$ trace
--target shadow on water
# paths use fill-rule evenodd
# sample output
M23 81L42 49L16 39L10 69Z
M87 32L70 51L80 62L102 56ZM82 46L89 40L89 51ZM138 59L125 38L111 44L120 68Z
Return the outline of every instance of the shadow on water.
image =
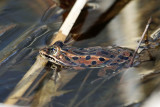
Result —
M33 64L40 49L48 45L53 34L57 32L64 19L71 8L71 4L75 1L56 1L56 5L52 0L21 0L17 1L9 0L2 0L0 3L0 69L0 102L3 102L11 92L18 82L32 65ZM120 74L109 80L103 79L91 84L91 82L97 78L97 72L102 69L89 69L78 71L76 75L72 76L76 72L64 69L66 77L72 80L67 79L68 83L64 84L57 93L53 96L53 90L48 88L44 96L50 95L46 102L40 106L51 107L53 106L58 107L91 107L89 106L98 107L98 106L103 107L109 106L114 107L126 106L135 107L140 107L142 101L145 101L157 85L159 81L157 75L153 74L151 76L147 74L154 71L153 68L159 70L158 66L154 66L154 61L143 64L140 67L128 69L124 74ZM102 14L112 5L113 1L111 0L100 0L102 1L92 0L83 10L78 20L71 31L71 37L76 38L83 34L85 35L72 44L73 46L78 47L101 46L106 47L104 46L116 45L135 49L137 45L137 41L141 35L149 17L152 16L153 20L149 31L149 35L159 27L160 17L158 13L160 9L158 3L155 1L144 0L143 3L137 0L129 2L118 15L105 25L101 31L93 36L92 35L93 32L90 29L93 24L99 17L103 20ZM47 77L31 95L26 102L19 102L20 105L30 105L37 106L37 101L40 105L42 103L36 99L43 97L41 93L41 88L50 77L52 73L49 73ZM148 75L143 79L140 81L142 75ZM150 86L150 89L145 88ZM92 33L86 33L87 31ZM156 63L160 63L157 60Z

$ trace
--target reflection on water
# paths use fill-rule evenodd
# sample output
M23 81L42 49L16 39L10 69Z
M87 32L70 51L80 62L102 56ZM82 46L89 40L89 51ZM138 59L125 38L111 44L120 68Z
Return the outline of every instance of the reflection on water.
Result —
M137 2L139 1L134 0L136 1L133 1L126 6L124 10L122 10L121 14L120 14L112 21L111 22L109 28L110 35L114 35L110 37L112 37L115 41L114 42L116 45L121 46L129 47L135 49L137 45L136 41L139 39L137 38L141 36L139 32L140 30L139 31L138 27L140 23L137 20L138 10L137 6L138 4ZM145 27L144 25L143 27ZM118 34L118 38L117 36Z
M33 64L38 54L39 49L45 46L49 43L52 36L59 28L63 20L70 8L66 8L65 2L60 3L61 8L56 5L52 0L27 0L15 1L11 0L6 2L2 1L4 5L1 5L0 16L0 101L3 102L22 77ZM99 69L89 70L91 69L83 70L80 72L67 71L64 69L62 76L65 82L58 87L58 91L52 84L53 81L50 81L50 85L44 88L43 85L49 81L45 80L36 90L34 95L33 91L31 95L33 102L28 98L26 102L24 103L25 100L20 101L19 104L24 105L33 104L35 107L38 101L41 105L50 107L51 106L60 107L64 106L71 107L82 107L94 106L107 107L105 106L119 107L124 105L128 105L145 101L146 97L153 91L153 88L147 91L144 87L155 87L158 83L156 84L150 83L149 79L153 79L155 75L146 77L144 81L141 77L142 75L149 74L153 71L154 66L149 67L145 67L154 63L152 62L140 67L143 68L137 68L130 70L127 70L129 77L125 75L119 75L109 80L103 79L92 84L90 82L97 78L96 76ZM98 45L102 46L115 45L128 47L133 49L137 46L137 42L136 42L141 35L150 16L153 16L153 21L152 30L154 30L158 27L159 17L158 10L160 9L156 2L157 1L152 1L144 0L142 4L137 0L130 2L121 12L121 13L114 18L101 32L94 37L90 36L80 41L76 41L73 45L79 47L97 46ZM92 3L98 5L98 8L94 8L86 6L82 13L73 30L72 29L72 34L78 35L86 31L103 12L108 9L113 2L112 0L107 0L95 1L93 0ZM151 1L150 9L150 13L145 13L145 9L147 10L150 3ZM147 14L147 17L139 18L146 14ZM52 73L47 75L48 80ZM132 70L136 70L134 76L132 71ZM128 87L126 87L126 83L128 83ZM133 91L135 92L133 97Z

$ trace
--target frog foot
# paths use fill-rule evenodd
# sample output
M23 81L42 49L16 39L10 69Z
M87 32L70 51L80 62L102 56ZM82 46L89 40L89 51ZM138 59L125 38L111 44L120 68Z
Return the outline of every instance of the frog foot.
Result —
M60 80L61 77L60 72L55 71L51 78L55 83Z

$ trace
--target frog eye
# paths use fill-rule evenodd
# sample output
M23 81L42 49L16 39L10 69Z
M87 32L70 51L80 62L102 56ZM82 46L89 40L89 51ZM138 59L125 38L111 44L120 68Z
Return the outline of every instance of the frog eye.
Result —
M49 52L54 55L56 55L58 51L57 48L58 47L53 46L49 48Z

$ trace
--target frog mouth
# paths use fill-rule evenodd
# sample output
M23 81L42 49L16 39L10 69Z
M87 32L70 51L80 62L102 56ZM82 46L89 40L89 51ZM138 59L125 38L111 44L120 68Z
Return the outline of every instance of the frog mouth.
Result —
M50 55L48 55L45 51L41 50L39 51L40 55L41 56L51 62L59 65L63 64L64 63L59 60L55 58Z
M42 51L39 52L42 57L50 61L51 62L55 62L56 61L55 58L54 58Z

